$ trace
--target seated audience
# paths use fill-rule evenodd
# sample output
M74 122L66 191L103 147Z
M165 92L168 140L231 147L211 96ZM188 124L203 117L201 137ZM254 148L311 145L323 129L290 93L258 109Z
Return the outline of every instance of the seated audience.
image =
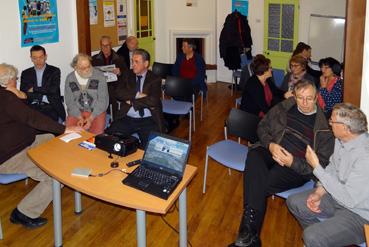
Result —
M108 105L109 98L108 93L106 80L102 72L92 67L91 61L91 57L85 54L78 54L73 59L71 66L75 69L67 76L65 84L65 100L67 107L67 111L68 115L66 121L66 126L80 126L84 129L95 134L100 134L104 131L106 120L106 112Z
M60 77L61 73L59 68L50 65L46 63L47 57L46 51L43 46L35 45L30 50L30 54L34 67L24 70L21 74L20 90L27 94L27 102L31 107L56 121L60 120L64 122L65 120L65 111L60 91Z
M92 57L92 66L98 66L115 65L115 68L111 72L117 76L117 80L113 81L108 81L109 102L112 106L113 112L113 117L116 112L118 107L118 103L114 97L117 86L121 78L122 74L127 73L128 71L127 67L123 58L118 55L112 48L112 42L110 36L102 36L100 40L100 45L101 51L97 54Z
M324 168L324 166L319 158L309 145L306 151L306 160L313 170L313 173L319 180L317 187L311 190L290 196L287 200L288 207L297 219L303 228L303 238L305 246L309 247L324 246L346 246L357 245L365 242L364 229L364 224L369 224L369 187L367 186L369 174L369 140L366 116L361 110L350 104L345 104L341 103L334 106L332 114L329 122L336 138L334 152L330 159L329 165Z
M324 111L328 119L331 113L331 112L334 105L343 101L343 82L340 77L341 73L341 66L339 62L335 59L330 57L319 60L319 65L322 71L322 75L320 78L320 86L319 90L318 101L320 106Z
M298 81L294 88L294 97L288 98L271 109L259 123L257 131L260 143L251 148L248 152L244 174L244 209L237 239L231 246L261 246L259 237L266 209L267 197L276 193L300 186L313 178L312 169L308 164L305 158L306 145L311 145L316 151L323 167L328 164L328 160L333 150L334 140L323 112L316 103L317 93L314 83L309 81Z
M314 79L311 75L307 73L306 68L307 70L307 61L304 57L300 55L295 55L297 56L293 56L290 60L290 69L291 71L286 74L282 82L281 89L285 92L285 98L293 97L293 89L295 84L300 80L305 80L314 81Z
M283 99L283 92L276 87L272 79L272 73L271 60L260 54L255 57L251 65L251 70L253 71L253 75L249 78L243 90L242 95L242 99L240 109L258 116L263 117L269 110L272 107Z
M22 200L12 212L10 218L11 223L20 224L29 228L39 227L47 223L47 219L40 217L49 204L52 200L52 179L33 163L27 155L27 151L31 148L36 146L53 138L54 136L50 134L36 135L39 130L57 135L68 132L83 131L78 127L67 127L67 128L41 113L31 108L22 102L23 92L18 91L13 87L16 82L18 70L13 66L4 63L0 65L0 112L1 116L0 121L0 173L26 173L30 178L39 182Z
M118 49L117 54L124 58L126 64L129 69L132 69L132 57L133 51L137 49L139 43L137 38L133 36L129 36L120 48Z
M117 111L117 116L111 125L106 131L106 133L113 134L119 133L123 136L129 136L134 133L138 134L141 142L141 146L145 148L150 131L162 131L163 123L161 96L161 78L148 70L150 63L150 55L146 50L140 49L136 49L133 53L132 61L133 65L133 69L127 75L123 75L123 82L118 85L116 96L117 99L122 102L120 110Z
M183 53L178 54L177 58L172 68L172 75L177 76L191 80L195 95L198 95L200 89L205 95L207 91L207 86L205 82L205 70L206 66L204 60L199 53L195 52L196 46L193 39L183 39L182 44L182 49ZM192 102L192 99L185 99L188 101Z
M303 42L299 42L293 52L292 57L296 55L301 55L307 60L307 64L306 69L307 73L311 75L314 79L315 85L316 83L317 88L319 88L319 79L321 75L321 71L312 69L310 65L309 64L311 60L311 50L312 50L311 46L310 46ZM290 69L289 67L288 70Z

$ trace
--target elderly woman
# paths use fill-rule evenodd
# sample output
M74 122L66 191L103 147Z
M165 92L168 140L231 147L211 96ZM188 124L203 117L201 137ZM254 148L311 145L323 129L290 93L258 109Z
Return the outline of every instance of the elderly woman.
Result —
M340 77L341 71L341 66L339 62L335 59L331 57L327 57L319 61L319 67L321 68L322 74L320 78L320 86L318 98L318 102L320 106L324 111L328 119L331 114L334 105L343 101L343 82Z
M307 68L307 60L301 55L296 55L291 58L289 64L291 71L286 74L284 78L280 89L286 92L284 96L288 98L293 96L292 93L294 86L298 81L304 79L304 80L313 81L314 83L314 78L309 74L308 74L306 70Z
M275 85L272 79L272 73L271 60L260 54L256 55L251 65L251 67L253 74L248 80L246 84L242 93L242 99L240 109L258 116L262 117L268 112L271 107L280 102L283 97L283 92L278 89Z
M314 82L315 82L318 88L319 85L319 78L321 75L321 71L312 69L309 65L309 63L311 59L311 53L312 47L307 44L303 42L299 42L293 52L292 57L296 55L300 55L304 57L307 61L306 72L309 74L314 78ZM289 71L290 71L289 67L288 70Z
M65 100L67 107L68 116L66 120L66 126L81 126L86 130L95 134L101 134L104 130L106 118L106 110L108 106L109 99L106 80L103 73L93 68L91 64L91 57L85 54L78 54L73 59L71 66L75 69L67 76L65 84Z

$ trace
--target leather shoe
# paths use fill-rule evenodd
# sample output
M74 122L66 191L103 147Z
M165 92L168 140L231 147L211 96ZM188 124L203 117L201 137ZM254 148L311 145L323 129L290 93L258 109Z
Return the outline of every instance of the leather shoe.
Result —
M27 216L22 213L16 208L12 211L10 218L10 221L15 224L21 224L26 227L29 228L36 228L44 225L47 223L47 219L42 217L34 218L34 219Z

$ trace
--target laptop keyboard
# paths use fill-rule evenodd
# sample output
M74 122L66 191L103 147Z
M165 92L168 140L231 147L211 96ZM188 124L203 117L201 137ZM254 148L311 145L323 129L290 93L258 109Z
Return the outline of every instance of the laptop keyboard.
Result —
M174 183L178 180L177 177L166 175L146 168L142 166L140 166L137 170L136 168L134 175L139 178L142 178L147 179L158 185L170 185Z

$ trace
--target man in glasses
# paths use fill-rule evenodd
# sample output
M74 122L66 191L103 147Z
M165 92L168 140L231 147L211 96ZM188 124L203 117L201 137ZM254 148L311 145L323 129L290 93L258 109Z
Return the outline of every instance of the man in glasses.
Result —
M44 47L35 44L30 50L30 56L34 66L27 69L22 72L21 77L20 88L27 96L27 102L31 107L56 121L65 121L66 116L60 91L60 75L61 73L59 68L52 66L46 63L47 57L46 51Z
M334 152L330 159L329 165L325 168L314 150L309 145L306 151L306 159L313 170L313 173L319 180L318 186L311 190L290 196L287 201L288 207L298 220L304 229L303 236L305 246L341 246L358 245L365 241L363 226L369 223L369 187L367 183L369 175L369 140L366 116L361 110L350 104L342 103L335 105L329 123L336 138Z
M314 82L301 80L295 84L293 91L293 96L280 103L271 109L260 122L257 131L260 143L249 150L244 175L244 209L237 239L231 246L261 246L259 237L266 209L267 197L276 193L288 190L302 185L313 178L312 169L307 162L305 158L306 147L309 145L315 150L323 166L328 165L328 160L333 151L334 141L333 136L323 112L316 103L317 97L317 91Z

